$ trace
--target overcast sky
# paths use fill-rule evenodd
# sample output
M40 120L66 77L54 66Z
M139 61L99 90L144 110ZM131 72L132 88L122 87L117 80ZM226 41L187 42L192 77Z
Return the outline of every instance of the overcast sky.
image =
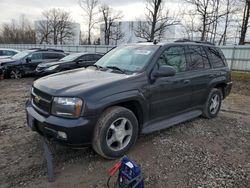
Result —
M83 13L81 9L78 4L78 0L0 0L0 24L8 22L12 19L18 20L21 15L24 15L32 21L39 19L41 16L41 11L52 8L61 8L67 11L71 12L71 16L74 21L80 23L84 28L83 19ZM98 0L102 3L110 5L113 9L122 11L124 16L122 20L135 20L142 17L144 15L145 7L143 0ZM170 3L177 7L176 3Z

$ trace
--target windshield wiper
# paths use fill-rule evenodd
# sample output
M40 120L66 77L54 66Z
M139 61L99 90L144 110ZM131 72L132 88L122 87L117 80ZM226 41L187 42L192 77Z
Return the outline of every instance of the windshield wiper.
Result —
M125 70L120 69L119 67L113 66L108 66L105 68L107 68L120 71L120 72L125 74Z

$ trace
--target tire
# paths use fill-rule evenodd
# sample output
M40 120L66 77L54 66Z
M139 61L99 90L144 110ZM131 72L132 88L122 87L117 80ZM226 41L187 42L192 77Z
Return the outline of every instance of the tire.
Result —
M10 78L13 79L21 79L22 77L22 72L18 69L14 69L12 70L11 70L10 74Z
M204 107L203 113L203 117L208 118L212 118L216 117L220 109L223 96L222 95L222 91L220 89L214 88L210 91L210 92L208 96L207 100Z
M136 117L133 112L126 108L117 106L109 108L103 112L95 127L94 134L92 142L92 147L97 153L105 158L109 159L113 159L121 157L134 145L137 139L138 135L138 122Z

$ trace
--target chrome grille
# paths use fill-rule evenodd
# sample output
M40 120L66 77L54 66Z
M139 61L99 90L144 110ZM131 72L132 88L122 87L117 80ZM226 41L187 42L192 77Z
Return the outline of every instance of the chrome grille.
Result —
M43 114L48 115L50 112L52 100L52 96L49 95L33 87L32 90L31 94L32 100L32 104L35 109L39 112Z

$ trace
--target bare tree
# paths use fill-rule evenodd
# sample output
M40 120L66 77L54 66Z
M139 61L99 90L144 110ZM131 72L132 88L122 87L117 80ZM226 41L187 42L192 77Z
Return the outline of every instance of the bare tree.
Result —
M187 38L191 40L195 40L194 39L196 35L196 33L198 33L199 32L198 27L196 23L196 20L197 16L195 12L192 11L194 10L187 10L185 6L184 11L180 9L181 12L183 16L183 20L181 24L184 28L184 29L183 33L184 31L185 38Z
M103 28L101 28L101 31L104 35L104 39L105 45L109 45L112 38L114 38L114 35L117 35L116 38L117 36L116 40L118 40L121 38L121 34L117 33L116 27L117 29L117 25L115 22L119 21L123 16L122 16L121 12L117 12L112 9L112 8L107 5L103 5L100 7L100 11L102 15L101 20L103 23ZM119 33L119 28L118 31ZM118 36L119 34L119 38Z
M205 41L208 40L209 34L210 33L211 34L210 39L216 32L218 22L217 24L217 22L219 18L223 16L222 14L219 14L219 0L184 0L187 2L192 5L193 5L193 10L196 14L198 17L200 21L200 27L199 29L201 33L201 41Z
M14 43L19 44L17 43L27 44L31 44L36 42L35 37L35 32L31 25L29 20L23 15L22 15L20 20L19 21L15 20L13 20L9 23L7 23L2 26L1 38L1 43Z
M238 13L241 9L237 6L238 1L236 0L224 0L222 2L225 7L225 15L223 20L223 24L222 28L223 28L221 36L218 43L220 46L221 44L226 45L227 38L228 32L229 26L230 28L230 22L232 22L234 16L238 14ZM235 25L234 26L235 28Z
M47 44L52 43L56 45L59 43L62 44L66 43L71 40L74 36L74 25L73 25L70 17L70 13L62 10L60 9L51 9L43 12L42 15L43 19L42 20L38 22L37 27L38 36L40 43L44 43L45 42Z
M121 29L121 22L118 22L113 24L113 28L111 32L111 36L110 38L115 41L115 45L117 45L119 40L123 39L125 35L124 34Z
M168 27L179 24L181 22L173 17L171 18L169 15L169 10L165 10L164 8L164 4L163 0L145 0L146 4L147 14L145 15L146 17L146 22L142 21L140 21L136 28L134 30L137 37L144 39L148 41L152 41L156 38L160 40Z
M88 39L88 44L91 44L91 34L92 30L97 22L95 19L96 15L98 14L97 9L98 4L98 0L79 0L79 4L81 8L82 8L85 13L87 17L88 29L88 36L87 41Z
M250 9L250 0L244 0L245 2L244 8L243 17L241 25L240 38L239 43L240 45L244 45L245 43L246 34L249 26Z

